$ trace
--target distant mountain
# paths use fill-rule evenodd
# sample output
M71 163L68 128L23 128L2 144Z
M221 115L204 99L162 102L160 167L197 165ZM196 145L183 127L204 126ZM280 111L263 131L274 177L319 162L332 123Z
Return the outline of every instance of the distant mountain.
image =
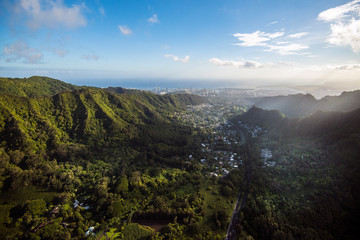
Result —
M0 94L6 94L20 96L28 96L32 97L39 96L50 96L67 90L71 90L80 89L81 87L69 84L59 80L54 79L47 77L33 76L29 78L0 78Z
M344 92L339 96L328 96L321 99L317 101L311 94L301 94L285 96L268 97L260 98L255 100L255 106L263 109L270 110L278 110L285 114L288 117L292 118L301 117L309 115L318 111L351 111L360 108L360 90L350 92Z
M308 236L313 236L313 239L359 239L359 235L357 221L360 211L359 207L360 195L360 109L345 112L327 111L318 111L308 116L300 118L282 118L276 117L276 111L264 110L255 107L235 118L243 121L233 126L247 128L254 133L256 129L251 127L252 123L267 128L251 144L260 146L262 154L263 166L259 167L261 174L257 183L252 181L253 192L257 191L256 199L261 199L261 189L266 189L262 196L266 201L273 202L275 211L286 217L279 221L279 226L284 223L282 229L289 229L297 231L292 233L293 239L309 239ZM273 239L270 237L256 236L257 232L265 232L266 227L271 225L259 220L262 213L255 210L249 211L245 210L247 214L246 221L251 224L252 229L257 229L252 236L257 239ZM326 99L334 104L329 106L335 107L334 102L343 110L347 103L340 101L355 93L352 93ZM274 239L289 239L290 234L283 234L283 237ZM311 101L310 96L302 98ZM251 208L248 201L245 208ZM269 162L265 157L270 157ZM318 101L324 103L324 99ZM250 219L253 213L253 220ZM278 214L279 219L283 218Z
M359 125L360 121L360 108L349 112L319 111L308 116L307 117L290 119L286 117L277 110L265 110L255 107L253 107L245 113L241 115L234 117L232 121L241 121L245 123L255 124L259 126L264 127L273 132L281 132L285 135L290 136L298 136L314 138L328 145L335 144L342 141L352 141L352 144L356 144L360 149L360 129Z
M174 104L174 106L186 104L184 105L196 105L208 102L205 98L198 95L195 95L187 93L178 93L174 94L174 93L162 95L154 94L150 92L146 91L132 89L128 89L120 87L108 87L110 88L105 88L104 90L115 93L120 94L137 94L135 95L141 98L146 97L146 98L150 103L154 103L156 105L160 102L167 102L167 104Z
M294 120L290 120L287 124L283 123L282 126L284 132L292 133L292 134L300 136L306 136L316 138L329 145L333 144L337 144L342 141L352 139L352 144L357 144L360 149L360 129L359 125L360 121L360 108L352 111L346 112L327 112L319 111L305 118Z
M276 110L265 110L255 107L251 107L248 111L241 115L235 117L230 121L241 121L241 122L253 124L268 128L272 128L278 125L285 117L280 111Z

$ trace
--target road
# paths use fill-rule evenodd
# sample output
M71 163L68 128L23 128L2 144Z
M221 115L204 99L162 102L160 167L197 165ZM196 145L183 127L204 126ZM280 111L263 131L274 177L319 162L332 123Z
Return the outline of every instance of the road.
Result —
M239 219L240 213L245 205L246 203L249 191L250 182L251 176L251 169L245 173L244 180L243 182L239 193L237 202L235 206L231 220L228 229L225 239L226 240L234 240L236 236L236 224L239 223Z

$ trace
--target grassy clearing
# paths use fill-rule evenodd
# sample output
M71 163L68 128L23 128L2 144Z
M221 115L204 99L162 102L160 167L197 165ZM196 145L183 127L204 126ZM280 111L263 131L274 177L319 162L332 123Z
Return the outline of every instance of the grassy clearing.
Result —
M176 190L176 195L179 197L183 197L188 194L192 194L196 192L196 188L191 184L187 184L180 187L180 188Z
M49 191L48 189L34 186L27 186L27 187L11 192L2 192L0 196L0 203L4 204L5 203L19 204L25 201L30 200L43 199L48 203L52 202L58 193L53 191Z
M144 239L153 235L154 231L149 228L147 228L136 223L132 223L128 225L127 225L124 230L124 240L133 240Z
M224 210L228 216L229 223L232 215L237 196L233 196L233 199L226 198L220 194L220 186L207 183L203 187L201 191L204 197L204 213L205 211L204 217L202 223L203 228L220 234L224 233L224 231L216 226L214 220L214 216L216 212L220 210Z

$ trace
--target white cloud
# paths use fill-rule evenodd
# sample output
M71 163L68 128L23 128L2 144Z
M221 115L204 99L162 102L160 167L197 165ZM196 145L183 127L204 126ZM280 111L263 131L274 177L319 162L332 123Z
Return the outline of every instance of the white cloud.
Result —
M41 0L21 0L15 7L15 13L26 16L27 23L26 24L29 28L33 29L37 29L43 27L57 28L58 27L63 26L67 28L74 28L84 26L86 26L87 22L86 17L80 12L85 8L84 5L77 5L75 4L70 7L64 5L63 1Z
M155 23L160 23L160 22L158 18L157 14L153 14L153 16L148 19L148 22Z
M346 4L333 8L327 10L320 13L317 19L322 21L329 22L333 22L330 24L331 32L332 32L328 38L327 37L327 42L333 45L338 46L349 46L356 53L360 52L360 0L356 0Z
M284 36L284 32L267 33L263 32L258 31L249 34L247 33L237 33L232 35L238 38L238 40L243 42L235 44L240 46L247 47L257 46L264 47L266 52L274 52L281 55L296 55L294 54L300 55L305 53L299 53L299 51L310 48L308 46L301 44L294 43L290 43L287 41L282 41L285 37L281 38L280 37ZM287 38L299 38L305 36L308 32L302 32L300 33L294 34L287 36ZM281 41L275 41L278 39L279 37Z
M132 34L131 28L130 30L127 26L123 25L119 25L118 27L121 32L125 35L129 35Z
M360 53L360 20L351 19L350 22L346 23L331 24L331 28L332 32L327 41L331 44L338 46L350 46L354 52L358 53L359 51Z
M270 41L272 39L280 37L284 35L284 32L267 33L258 31L257 31L253 33L237 33L232 35L237 38L238 38L239 41L241 41L241 43L234 44L236 45L248 47L255 46L266 46L267 44L266 42Z
M5 61L8 62L14 62L20 60L24 63L30 64L34 64L38 63L43 59L43 55L38 49L30 48L25 41L18 41L14 43L9 45L6 45L3 50L3 53L6 57Z
M267 34L271 39L274 38L280 37L284 35L284 32L278 32L274 33L269 33Z
M278 41L276 42L275 43L275 44L280 45L289 44L289 42L287 41Z
M309 53L304 54L307 56L305 57L312 58L316 58L320 56L318 55L316 55Z
M334 70L359 70L360 72L360 64L346 64L344 65L339 65L331 66L327 66L327 69Z
M179 61L184 63L188 63L188 62L190 58L190 56L185 56L184 58L180 58L174 55L170 54L165 54L164 57L167 58L171 58L175 61Z
M301 32L299 33L288 35L289 38L302 38L302 37L307 35L310 33L306 32Z
M267 27L271 25L279 23L277 22L279 21L274 21L269 23L265 26Z
M222 60L218 58L212 58L208 60L211 63L218 66L229 66L239 68L259 68L263 67L263 65L259 63L252 61L238 61Z
M286 45L267 45L268 49L264 51L273 51L281 55L289 55L302 54L298 52L300 51L308 48L310 47L305 45L299 44L290 44Z
M99 58L97 55L93 54L89 54L85 55L81 55L83 56L81 58L85 60L93 60L97 61Z
M356 0L346 4L333 8L328 9L318 14L318 15L317 19L322 21L329 22L340 21L345 18L350 17L352 12L353 13L359 15L360 15L360 0Z
M278 65L283 66L294 66L297 64L295 62L285 61L280 61L279 60Z

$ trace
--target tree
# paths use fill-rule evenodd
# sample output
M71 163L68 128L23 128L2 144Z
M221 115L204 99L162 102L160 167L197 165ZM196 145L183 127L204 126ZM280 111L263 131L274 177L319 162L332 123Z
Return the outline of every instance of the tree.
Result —
M46 209L46 202L42 199L36 199L38 200L33 200L28 203L27 206L27 210L31 212L34 215L39 215L43 213Z
M115 217L119 216L122 212L124 207L123 205L123 201L122 199L118 199L114 201L113 204L113 216Z
M128 190L129 185L128 180L126 176L121 177L118 181L118 183L116 187L115 192L118 193L124 194L124 193L128 192L129 188Z
M216 226L220 228L225 229L228 223L229 217L228 213L223 209L218 209L214 214L214 219L216 223Z

